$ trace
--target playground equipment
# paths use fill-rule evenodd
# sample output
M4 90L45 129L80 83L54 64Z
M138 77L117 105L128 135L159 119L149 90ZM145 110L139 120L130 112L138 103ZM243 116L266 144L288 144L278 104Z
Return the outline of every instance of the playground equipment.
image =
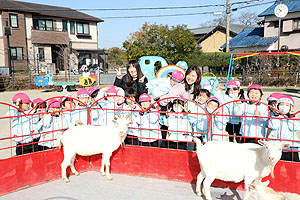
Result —
M300 52L257 52L255 53L232 53L230 57L230 61L228 70L226 86L231 79L232 78L232 74L234 66L234 62L239 59L246 58L248 59L249 57L256 56L266 56L271 55L276 56L277 54L277 61L276 65L277 69L277 75L278 81L279 79L279 70L280 62L279 64L280 58L280 56L285 55L293 55L300 56ZM256 62L257 67L260 67L258 63ZM279 85L279 81L278 82Z
M66 87L69 86L81 85L82 86L89 86L93 85L96 81L97 80L97 76L88 72L87 73L83 73L83 74L80 78L79 76L79 81L74 82L76 81L65 82L61 81L62 82L53 82L53 75L54 74L50 73L44 76L36 76L36 79L33 79L35 85L36 85L39 87L43 87L51 85L56 86L62 86L64 92L66 91Z
M212 94L214 94L217 86L219 82L216 77L213 73L204 73L206 74L202 74L201 79L201 83L200 81L201 88L206 89Z

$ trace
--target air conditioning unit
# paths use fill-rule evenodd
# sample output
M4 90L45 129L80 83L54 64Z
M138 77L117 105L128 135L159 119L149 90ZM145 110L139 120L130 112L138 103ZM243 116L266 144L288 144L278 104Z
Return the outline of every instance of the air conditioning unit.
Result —
M12 28L7 26L8 27L4 27L4 34L7 36L11 36L12 34Z

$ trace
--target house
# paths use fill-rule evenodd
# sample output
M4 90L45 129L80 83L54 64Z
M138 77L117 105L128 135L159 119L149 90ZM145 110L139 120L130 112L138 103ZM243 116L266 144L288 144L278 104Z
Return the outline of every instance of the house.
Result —
M231 51L236 52L245 52L268 51L278 51L278 35L279 19L275 16L274 11L275 7L280 3L276 1L275 3L260 14L259 13L259 17L264 17L264 20L262 21L263 27L252 29L246 29L230 41L230 47ZM282 46L288 47L289 50L292 51L300 50L300 0L287 0L281 2L289 7L289 13L282 20L280 34L280 50ZM220 47L224 50L225 45Z
M226 27L222 25L219 25L215 26L210 26L191 29L189 30L193 33L199 47L201 47L202 51L205 52L217 52L221 51L219 49L222 44L226 41ZM230 27L230 39L234 37L239 33L245 28L248 28L249 26L242 25L236 24L231 24Z
M22 70L34 69L35 71L50 72L56 73L65 69L69 66L76 66L79 59L83 57L90 58L97 58L98 54L98 32L97 23L103 22L103 20L69 8L30 3L10 0L1 0L0 5L0 53L0 73L7 73L9 64L8 53L8 40L11 59L11 65L13 69L17 71Z

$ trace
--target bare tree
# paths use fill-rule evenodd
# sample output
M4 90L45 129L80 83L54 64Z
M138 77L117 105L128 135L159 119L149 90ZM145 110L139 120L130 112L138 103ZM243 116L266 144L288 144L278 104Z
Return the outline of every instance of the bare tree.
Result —
M241 12L239 16L237 18L237 22L240 24L248 26L257 26L257 23L263 18L259 18L257 15L257 13L253 12Z

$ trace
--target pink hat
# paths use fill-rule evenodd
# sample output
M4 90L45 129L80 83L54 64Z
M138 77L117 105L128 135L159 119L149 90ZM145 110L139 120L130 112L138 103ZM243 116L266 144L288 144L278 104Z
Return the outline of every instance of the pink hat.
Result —
M294 105L294 102L291 96L285 95L284 95L278 99L278 104L282 102L284 102L288 103L292 105Z
M96 91L100 89L96 87L91 87L90 89L89 87L88 93L90 96Z
M79 89L77 93L77 97L90 97L86 89L84 88L80 88L82 89Z
M21 98L19 99L21 99L21 103L31 103L32 102L28 96L29 95L27 95L23 93L17 93L17 94L13 96L13 103L16 103L17 99Z
M51 99L48 103L48 107L51 108L57 107L61 107L61 106L60 102L56 99Z
M36 98L38 99L34 99L31 104L31 107L34 107L36 105L34 104L38 104L44 101L40 98Z
M228 82L227 87L228 88L234 88L235 87L240 88L240 81L236 80L232 80Z
M107 91L106 93L112 95L116 95L118 93L115 86L111 86Z
M210 97L209 99L208 97L207 104L211 101L214 101L218 103L219 106L220 104L220 100L219 102L218 98L214 97Z
M69 94L68 94L66 95L62 97L60 97L59 101L61 105L66 99L74 100L70 98L73 97Z
M149 94L145 93L143 94L141 94L139 98L139 102L151 101L151 98Z
M263 95L263 90L261 86L256 84L252 84L252 85L248 87L247 92L248 92L252 89L260 90L262 95Z
M268 103L270 101L277 101L283 96L285 96L283 94L275 92L276 93L272 93L267 99Z
M184 77L184 75L181 71L177 70L172 73L171 78L177 82L182 82L182 81Z

